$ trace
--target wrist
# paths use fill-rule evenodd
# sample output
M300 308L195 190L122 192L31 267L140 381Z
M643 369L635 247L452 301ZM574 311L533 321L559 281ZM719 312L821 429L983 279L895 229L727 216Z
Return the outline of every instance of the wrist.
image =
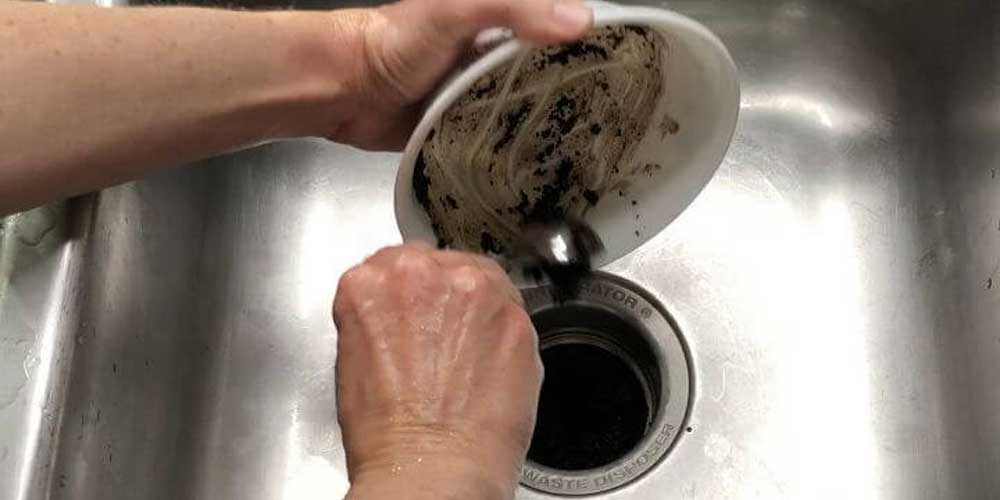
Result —
M449 456L427 456L397 460L386 468L370 468L353 476L346 500L374 500L383 499L418 500L509 500L513 498L516 482L506 478L497 478L484 469L491 466L488 462L476 464Z
M281 50L277 56L284 60L290 81L280 120L275 125L271 138L284 138L308 136L330 136L345 125L359 110L356 95L363 82L367 70L365 58L361 56L364 50L363 32L368 13L361 9L346 9L333 12L274 12L268 13L281 36Z
M352 485L350 499L363 500L383 497L374 493L385 493L384 498L417 499L456 499L511 500L524 458L516 449L486 433L473 436L457 428L443 433L431 428L402 430L369 429L360 433L366 437L364 447L348 446L348 464ZM394 496L388 494L394 491L401 493Z

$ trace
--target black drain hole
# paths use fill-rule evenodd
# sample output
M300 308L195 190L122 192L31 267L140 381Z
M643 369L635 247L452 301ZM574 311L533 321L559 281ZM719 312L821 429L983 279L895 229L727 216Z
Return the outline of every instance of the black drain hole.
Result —
M650 412L638 374L616 355L600 347L586 344L564 344L551 347L541 352L546 374L542 389L534 439L528 453L528 458L539 464L562 470L580 470L598 467L612 462L627 453L640 442L645 433Z
M529 461L554 469L572 471L596 468L611 463L632 451L647 433L655 416L655 410L659 397L659 368L647 341L639 328L612 312L601 308L581 305L564 305L537 313L533 319L540 335L541 355L545 370L535 430L528 454Z

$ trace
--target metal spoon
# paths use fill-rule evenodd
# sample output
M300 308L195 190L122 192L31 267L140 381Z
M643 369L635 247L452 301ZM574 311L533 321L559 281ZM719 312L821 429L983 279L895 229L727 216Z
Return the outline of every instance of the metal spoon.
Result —
M578 290L580 282L591 272L591 259L604 251L604 244L594 230L582 220L575 217L568 217L561 220L546 222L531 223L524 226L509 258L520 265L524 271L525 276L538 282L546 278L553 284L557 298L564 299L572 298Z

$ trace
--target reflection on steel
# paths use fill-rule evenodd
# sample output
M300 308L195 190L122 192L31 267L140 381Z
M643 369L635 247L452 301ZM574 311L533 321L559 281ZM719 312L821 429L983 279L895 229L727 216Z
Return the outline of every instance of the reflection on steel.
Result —
M647 244L603 269L641 285L671 312L690 348L694 392L685 432L653 470L605 496L617 499L982 499L1000 492L1000 341L1000 48L995 44L1000 3L982 0L928 3L908 0L774 1L677 0L668 5L705 23L727 43L741 72L743 104L734 143L714 180L684 214ZM248 500L338 498L348 487L335 411L335 333L329 310L338 275L381 246L398 242L391 201L397 155L364 153L315 139L271 144L172 171L60 207L48 207L6 220L0 233L0 498L147 499L211 498ZM550 498L523 488L521 499Z

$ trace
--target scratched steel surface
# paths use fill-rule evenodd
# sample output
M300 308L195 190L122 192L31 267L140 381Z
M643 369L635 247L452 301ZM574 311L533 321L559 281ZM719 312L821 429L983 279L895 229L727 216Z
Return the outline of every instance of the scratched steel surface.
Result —
M689 423L692 429L650 473L601 497L621 499L821 498L958 499L1000 498L1000 226L1000 4L988 1L704 1L673 1L669 5L708 24L730 47L744 81L741 118L732 148L713 182L679 219L645 246L604 269L638 283L662 302L677 321L692 352L694 390ZM337 497L347 488L334 399L335 332L328 311L338 275L375 248L398 241L390 204L396 154L370 154L317 140L277 143L188 166L63 205L50 206L4 220L0 242L0 498L147 499L187 498L300 499ZM524 489L522 499L545 497Z

